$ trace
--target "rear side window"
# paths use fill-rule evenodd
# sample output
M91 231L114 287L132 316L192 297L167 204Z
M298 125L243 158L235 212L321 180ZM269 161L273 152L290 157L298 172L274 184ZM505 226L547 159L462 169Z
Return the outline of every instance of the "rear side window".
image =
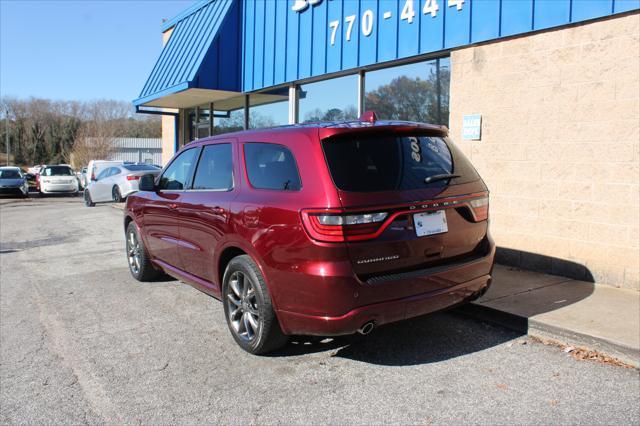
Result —
M301 183L295 159L289 149L281 145L268 143L244 143L244 150L247 174L251 185L255 188L260 189L282 190L287 191L298 191L301 187Z
M323 141L323 147L329 168L335 184L341 191L364 192L421 189L470 182L479 178L475 170L461 152L451 144L447 143L442 137L422 136L358 136L351 135ZM459 177L444 179L437 179L448 175L456 175Z
M193 189L202 190L229 190L233 187L232 166L232 152L230 144L218 144L214 145L209 145L204 147L198 164L194 179Z
M176 158L174 160L165 171L162 176L159 183L159 189L164 190L183 190L185 188L196 158L197 149L189 149L184 151Z
M45 168L43 172L40 173L44 176L70 176L74 175L73 171L67 166L50 166Z

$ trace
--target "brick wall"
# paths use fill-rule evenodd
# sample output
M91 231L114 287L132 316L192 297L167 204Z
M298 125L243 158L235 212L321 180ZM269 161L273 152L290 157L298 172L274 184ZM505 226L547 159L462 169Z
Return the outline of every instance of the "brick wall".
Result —
M451 105L450 125L452 137L473 161L491 190L491 228L504 260L530 267L616 286L639 289L640 236L639 232L640 68L640 15L637 13L459 50L452 52ZM482 141L463 141L461 135L463 114L482 114Z

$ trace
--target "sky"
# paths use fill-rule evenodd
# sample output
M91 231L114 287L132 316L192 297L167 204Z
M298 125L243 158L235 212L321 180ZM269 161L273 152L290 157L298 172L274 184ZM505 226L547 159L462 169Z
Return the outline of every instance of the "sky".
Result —
M162 49L161 27L163 18L172 18L191 5L194 0L74 0L68 1L0 0L0 95L23 98L33 97L67 100L113 99L127 101L137 98L143 85Z

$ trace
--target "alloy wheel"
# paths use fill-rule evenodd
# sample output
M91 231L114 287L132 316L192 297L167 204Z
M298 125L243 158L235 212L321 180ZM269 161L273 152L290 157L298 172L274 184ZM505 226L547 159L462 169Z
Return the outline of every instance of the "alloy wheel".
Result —
M141 263L141 246L136 233L131 231L128 235L127 242L127 255L130 268L133 273L137 275L140 271Z
M240 271L236 271L230 278L229 282L227 298L229 320L232 327L237 336L243 340L248 342L254 340L259 334L261 326L258 304L255 288L250 278Z

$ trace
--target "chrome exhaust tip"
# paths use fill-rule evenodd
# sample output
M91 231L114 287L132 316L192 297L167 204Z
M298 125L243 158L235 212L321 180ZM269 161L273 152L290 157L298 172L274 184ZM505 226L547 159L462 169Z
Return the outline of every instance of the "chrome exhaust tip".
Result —
M373 330L375 325L373 321L369 321L360 327L357 331L358 333L362 335L366 335L372 332Z

